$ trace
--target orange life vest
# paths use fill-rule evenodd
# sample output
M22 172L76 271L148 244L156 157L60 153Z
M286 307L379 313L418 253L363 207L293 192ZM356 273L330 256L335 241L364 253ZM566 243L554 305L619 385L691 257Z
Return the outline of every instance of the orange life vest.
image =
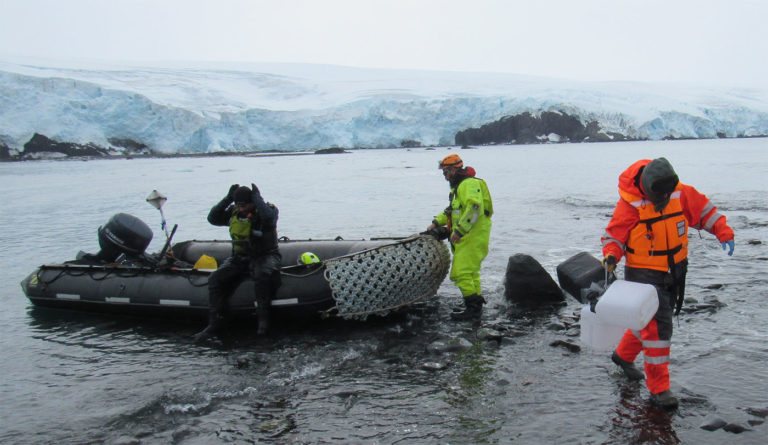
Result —
M630 267L651 269L665 272L671 269L673 265L687 258L687 247L688 241L687 234L688 224L683 212L681 201L682 187L678 185L671 195L669 202L662 212L657 212L654 208L654 204L646 198L632 194L620 189L619 193L622 198L638 210L640 219L637 224L630 232L626 245L626 265Z

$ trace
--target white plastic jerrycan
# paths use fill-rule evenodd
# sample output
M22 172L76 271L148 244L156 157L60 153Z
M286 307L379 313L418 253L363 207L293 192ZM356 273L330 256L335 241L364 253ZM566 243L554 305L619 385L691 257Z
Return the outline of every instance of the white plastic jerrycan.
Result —
M581 343L588 347L597 351L613 351L618 345L627 328L607 323L601 319L598 315L590 310L589 303L581 309L580 328L580 337Z
M608 288L596 304L596 313L601 321L625 328L640 330L648 324L658 310L658 298L656 290L653 285L622 280L615 280Z

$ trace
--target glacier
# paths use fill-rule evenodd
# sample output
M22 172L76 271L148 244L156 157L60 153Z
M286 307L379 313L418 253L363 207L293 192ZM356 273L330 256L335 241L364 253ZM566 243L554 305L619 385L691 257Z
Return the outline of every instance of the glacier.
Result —
M89 144L120 154L123 149L114 141L130 141L159 154L211 153L225 151L305 151L331 147L352 148L399 147L408 141L427 146L454 146L457 132L525 112L536 115L546 111L566 113L585 123L597 122L602 130L635 139L748 137L768 135L768 88L761 86L719 86L624 82L587 82L509 74L369 69L324 65L286 64L169 63L150 66L0 60L0 144L13 155L23 155L25 145L37 133L60 143ZM545 134L540 139L552 142L562 140L557 134Z

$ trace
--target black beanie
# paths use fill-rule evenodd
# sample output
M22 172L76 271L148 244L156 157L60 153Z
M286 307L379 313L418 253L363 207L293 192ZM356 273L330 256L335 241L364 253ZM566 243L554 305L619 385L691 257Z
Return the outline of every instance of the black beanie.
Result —
M642 173L641 182L643 190L652 201L657 197L672 192L678 184L679 180L672 166L666 158L661 157L653 160L646 165Z
M241 186L234 191L233 197L235 204L245 204L252 202L251 194L252 196L252 191L249 187L245 186Z
M670 201L670 195L674 190L679 182L678 176L667 159L661 157L653 160L645 166L642 172L641 183L643 190L648 198L654 205L656 211L661 212Z

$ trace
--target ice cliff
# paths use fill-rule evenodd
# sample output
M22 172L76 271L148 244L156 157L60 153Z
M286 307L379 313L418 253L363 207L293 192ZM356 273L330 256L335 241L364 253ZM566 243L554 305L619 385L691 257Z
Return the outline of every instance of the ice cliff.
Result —
M105 153L140 152L173 153L203 153L219 151L308 150L330 147L398 147L406 144L455 145L458 132L524 113L539 116L545 112L567 113L585 124L596 122L601 133L636 139L742 137L768 135L768 88L735 88L637 83L580 82L499 74L359 69L330 66L277 64L139 67L42 65L0 61L0 147L12 156L21 154L36 134L56 142L86 145ZM557 134L542 134L539 140L562 141Z

